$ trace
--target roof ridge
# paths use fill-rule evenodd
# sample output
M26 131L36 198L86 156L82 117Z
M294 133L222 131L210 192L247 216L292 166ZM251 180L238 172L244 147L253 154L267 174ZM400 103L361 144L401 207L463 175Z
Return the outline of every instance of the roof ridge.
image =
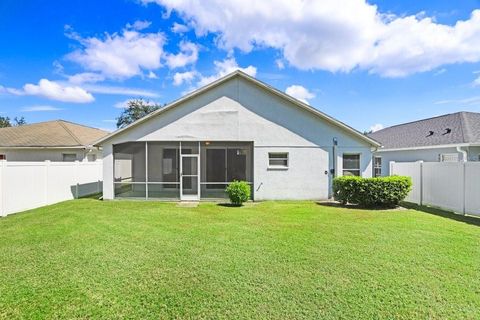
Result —
M82 146L83 145L81 141L75 136L71 130L67 128L67 127L63 121L61 120L56 120L56 122L64 128L67 132L78 144Z
M86 125L77 123L71 121L60 119L59 119L55 121L59 121L61 122L83 127L96 130L107 132L108 131L102 130L102 129L91 126Z

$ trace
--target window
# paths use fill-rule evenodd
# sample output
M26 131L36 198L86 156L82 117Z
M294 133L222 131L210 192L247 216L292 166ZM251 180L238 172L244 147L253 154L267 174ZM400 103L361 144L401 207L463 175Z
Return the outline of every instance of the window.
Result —
M6 160L6 155L4 154L0 154L0 160Z
M63 155L62 153L63 159L63 161L66 162L72 162L77 160L77 156L74 152L73 154L68 153L64 153Z
M458 153L450 153L446 154L440 154L439 161L442 162L458 162L459 158L459 157Z
M87 161L90 162L95 162L97 159L97 155L95 154L87 154Z
M360 176L360 155L358 154L343 154L343 175L346 176Z
M269 168L273 168L284 169L288 168L289 164L288 153L286 152L282 152L284 153L270 153L268 154L269 158L269 162L268 164Z
M373 167L374 173L373 171L374 177L379 177L381 176L382 162L382 158L377 156L376 155L373 159Z

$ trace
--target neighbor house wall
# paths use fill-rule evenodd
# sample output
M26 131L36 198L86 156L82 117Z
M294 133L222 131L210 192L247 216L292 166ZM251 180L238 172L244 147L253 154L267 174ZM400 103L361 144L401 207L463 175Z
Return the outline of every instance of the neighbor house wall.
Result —
M382 156L382 176L386 176L390 175L390 171L389 164L391 161L400 162L412 162L416 161L433 162L438 162L440 154L459 153L459 160L462 160L463 155L457 151L455 147L451 147L447 148L437 148L417 150L409 150L381 152L376 152L375 156Z
M97 150L93 150L89 152L83 149L67 149L49 149L45 148L39 149L18 149L0 148L0 154L5 154L7 158L7 161L43 161L47 160L54 161L62 161L64 153L72 154L76 154L76 161L87 161L87 154L96 154L98 159L102 159L102 152Z
M338 157L337 172L341 173L341 154L346 153L361 153L361 171L363 176L371 176L371 147L367 142L299 107L241 78L234 78L214 88L165 112L115 136L104 144L104 168L105 174L104 199L113 199L113 159L111 155L112 145L132 141L236 141L253 142L254 150L254 200L277 199L324 199L329 196L328 191L332 176L329 171L335 165L330 161L334 137L338 142L337 153ZM269 170L268 165L268 152L289 152L290 164L288 170Z

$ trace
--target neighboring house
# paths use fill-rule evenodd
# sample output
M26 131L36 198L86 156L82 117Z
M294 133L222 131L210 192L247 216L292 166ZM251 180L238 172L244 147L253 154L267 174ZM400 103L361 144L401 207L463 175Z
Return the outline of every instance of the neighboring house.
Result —
M104 179L103 190L103 199L126 198L194 200L225 197L225 185L234 180L245 180L252 185L252 198L256 200L277 199L327 199L330 195L330 188L334 170L339 174L358 175L369 177L372 173L372 152L379 143L335 119L239 71L236 71L179 99L124 128L101 139L95 144L103 148Z
M389 161L404 162L418 161L433 162L480 161L480 113L464 112L455 113L393 126L371 133L368 136L380 142L383 146L374 154L374 175L389 175Z
M57 120L12 127L0 128L0 160L15 161L94 161L101 158L102 154L98 147L93 146L94 142L108 134L106 131L77 124L62 120Z

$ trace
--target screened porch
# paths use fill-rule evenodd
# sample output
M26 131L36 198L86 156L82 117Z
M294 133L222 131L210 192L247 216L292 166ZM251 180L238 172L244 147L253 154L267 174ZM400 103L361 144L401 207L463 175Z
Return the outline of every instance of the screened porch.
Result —
M243 180L253 185L253 144L249 142L148 142L130 142L119 144L113 146L114 163L114 189L116 198L131 198L144 199L177 200L226 199L225 187L234 180Z

